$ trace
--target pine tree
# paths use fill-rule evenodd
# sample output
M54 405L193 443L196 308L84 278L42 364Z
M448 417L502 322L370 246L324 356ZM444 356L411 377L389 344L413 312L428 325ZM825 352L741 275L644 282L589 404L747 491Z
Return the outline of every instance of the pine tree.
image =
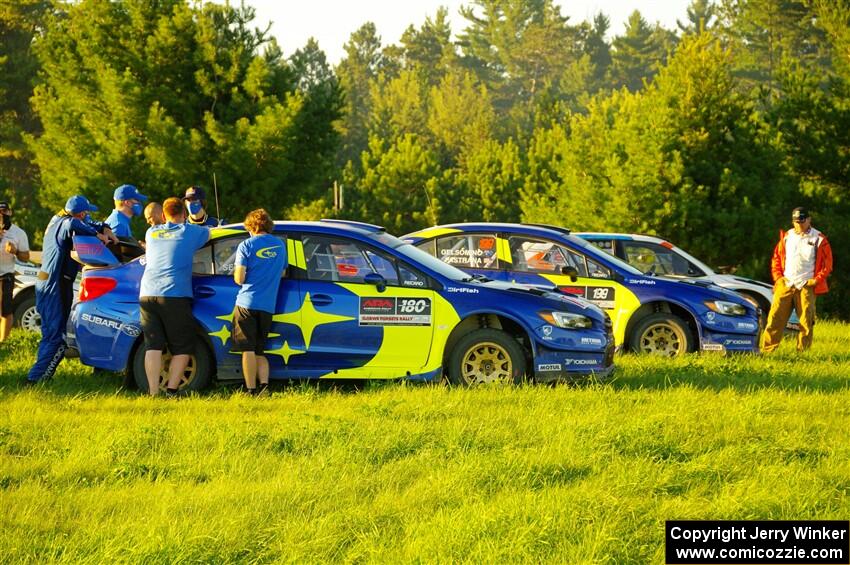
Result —
M360 155L368 146L368 127L372 111L371 84L383 67L383 58L381 50L381 40L373 23L369 22L363 25L353 33L344 47L346 55L335 70L344 93L345 105L341 122L342 145L337 157L337 165L341 167L350 162L356 164L360 162Z
M10 202L16 214L15 222L27 229L33 239L40 237L47 212L42 210L36 194L39 182L38 171L33 162L33 157L25 142L25 135L37 134L40 130L40 123L30 108L29 101L36 83L39 65L32 47L33 41L54 9L50 2L43 0L21 0L0 3L0 199Z
M668 52L675 46L675 35L658 25L651 27L636 9L628 19L624 36L616 36L613 42L612 71L614 86L618 88L624 86L631 91L641 90L645 81L651 81L655 74L666 62Z
M69 6L67 18L53 20L35 46L45 81L36 88L32 106L44 126L44 133L29 140L44 181L42 200L53 207L75 192L84 192L108 211L114 186L130 181L157 199L181 192L190 184L211 185L214 172L221 190L222 214L229 218L239 217L251 207L262 206L279 215L287 205L324 191L328 170L302 168L307 155L318 152L310 164L326 160L332 143L333 102L322 102L330 111L305 115L317 90L310 90L311 78L301 77L283 60L275 42L263 31L252 28L253 9L208 3L200 7L179 0L107 2L84 0ZM307 72L316 66L305 65L297 72Z
M716 18L718 11L717 7L712 0L692 0L687 9L687 20L684 22L677 20L677 26L683 35L692 34L697 34L710 29L716 22Z

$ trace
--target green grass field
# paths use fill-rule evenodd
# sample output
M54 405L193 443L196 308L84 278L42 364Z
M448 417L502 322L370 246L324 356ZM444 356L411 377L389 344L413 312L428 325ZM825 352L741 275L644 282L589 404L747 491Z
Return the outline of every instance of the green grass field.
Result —
M818 323L814 349L799 356L789 341L772 357L695 355L671 361L621 355L616 379L607 385L463 389L395 383L371 385L358 392L306 385L277 388L269 398L250 398L223 388L204 396L168 401L120 389L120 378L66 361L53 383L27 390L18 384L34 359L35 338L18 334L0 348L0 551L6 562L393 562L663 562L665 519L848 519L850 508L850 325Z

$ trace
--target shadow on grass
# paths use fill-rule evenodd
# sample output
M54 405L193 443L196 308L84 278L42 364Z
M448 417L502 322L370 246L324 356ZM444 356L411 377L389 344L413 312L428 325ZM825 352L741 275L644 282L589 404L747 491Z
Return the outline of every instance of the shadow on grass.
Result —
M641 361L632 358L623 362L623 366L608 385L617 390L648 390L667 389L685 386L716 391L730 389L747 392L763 389L788 391L823 392L831 393L850 390L850 352L825 356L787 355L774 357L756 356L727 357L716 360L707 360L699 356L642 366Z
M746 392L763 389L789 391L824 392L830 393L850 390L850 351L837 341L817 344L814 350L800 354L795 352L790 342L771 355L732 355L724 357L714 354L691 354L679 359L661 360L656 358L622 355L616 357L617 369L613 378L603 386L618 390L663 390L680 387L689 387L717 391L729 389ZM38 391L64 397L109 396L135 397L144 395L141 391L124 388L122 374L90 369L75 360L64 360L52 381L33 387L25 387L23 381L33 361L33 355L38 343L34 336L13 335L12 343L0 344L0 397ZM288 392L353 394L401 386L429 386L404 380L376 381L354 380L324 380L273 380L269 392L276 394ZM215 385L200 396L225 397L240 393L240 382L226 382ZM552 385L557 386L589 386L581 383L577 385Z

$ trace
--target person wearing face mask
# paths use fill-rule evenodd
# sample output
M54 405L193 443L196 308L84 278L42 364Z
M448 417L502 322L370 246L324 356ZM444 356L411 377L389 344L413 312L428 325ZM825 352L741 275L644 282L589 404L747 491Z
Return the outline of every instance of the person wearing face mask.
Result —
M95 236L104 243L117 242L117 238L106 224L84 221L88 212L98 210L83 195L76 195L68 199L63 210L53 216L44 232L42 261L36 284L36 307L41 319L42 334L35 363L28 374L25 384L30 385L50 379L63 358L66 347L64 335L73 299L73 283L79 271L79 264L72 259L71 254L74 245L73 238L78 235Z
M762 349L766 353L774 351L780 344L785 326L793 308L797 313L801 323L797 339L797 351L807 350L812 344L815 319L815 297L828 292L827 278L832 271L833 259L830 245L825 235L812 227L811 217L806 208L798 207L792 211L793 230L780 233L780 240L776 246L772 257L771 268L774 281L774 295L764 335Z
M112 230L117 237L121 237L132 238L131 218L135 216L141 216L143 213L143 202L147 201L147 196L139 193L136 187L128 184L124 184L115 189L113 198L115 207L105 222Z
M206 206L206 194L204 189L199 186L190 186L186 191L183 199L187 210L187 223L209 227L216 227L225 223L223 220L211 216L207 213Z

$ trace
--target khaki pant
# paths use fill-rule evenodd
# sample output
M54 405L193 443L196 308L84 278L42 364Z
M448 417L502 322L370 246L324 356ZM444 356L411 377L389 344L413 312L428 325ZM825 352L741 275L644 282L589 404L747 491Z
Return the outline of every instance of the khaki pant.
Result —
M814 288L806 286L800 289L787 285L784 278L780 278L774 285L774 295L763 338L762 352L768 353L779 347L785 327L790 317L793 308L797 312L800 322L800 330L797 337L797 350L802 351L807 349L811 346L813 338L813 328L815 321L815 299Z

